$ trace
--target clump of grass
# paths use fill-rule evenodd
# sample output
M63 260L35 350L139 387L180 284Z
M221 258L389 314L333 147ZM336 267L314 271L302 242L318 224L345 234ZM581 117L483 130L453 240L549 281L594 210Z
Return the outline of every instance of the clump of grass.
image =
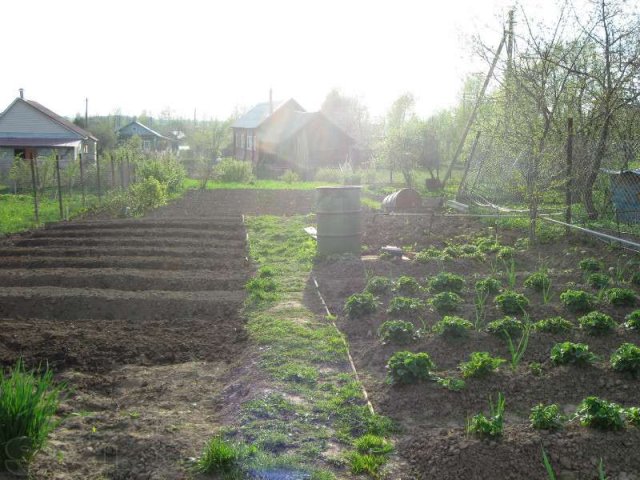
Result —
M505 359L491 356L491 354L487 352L473 352L470 356L470 360L467 362L462 362L459 366L460 369L464 378L477 377L484 377L498 369L498 367L506 361Z
M602 262L592 257L589 257L584 259L579 262L579 268L586 272L597 272L603 269L603 266Z
M221 473L226 474L234 472L240 473L240 461L249 454L247 449L235 444L228 442L219 436L215 436L208 441L200 456L195 463L194 470L198 473Z
M513 247L507 246L502 246L497 252L497 258L501 259L502 260L508 260L512 259L515 254L515 250Z
M357 475L362 474L366 474L374 478L378 477L378 473L380 469L386 462L386 457L378 455L362 454L358 452L352 452L347 455L347 459L350 465L352 473Z
M414 353L406 351L398 351L391 356L387 364L387 368L389 373L389 382L395 384L409 384L424 380L430 379L432 372L435 368L435 364L427 353Z
M613 370L620 372L629 372L633 377L637 377L640 372L640 347L632 343L624 343L611 355L610 362Z
M376 311L377 307L377 303L376 299L372 293L367 292L363 293L350 295L347 300L344 307L344 311L349 318L358 318Z
M488 417L483 414L478 414L471 418L467 426L467 432L469 433L487 437L498 437L502 435L504 426L504 420L505 400L503 394L499 392L496 404L494 404L490 398L490 413Z
M508 349L511 356L510 364L511 368L515 371L520 363L527 349L531 327L530 323L526 322L523 326L522 334L517 344L512 339L508 332L504 332L507 342Z
M422 300L415 298L398 296L391 299L387 312L391 316L395 318L401 317L414 318L420 317L426 307Z
M625 328L635 330L640 330L640 310L635 310L635 311L629 314L625 317L626 322L624 323Z
M529 300L522 294L509 290L496 296L495 301L498 307L506 314L519 314L524 312L529 305Z
M359 453L364 454L387 455L393 451L393 445L386 439L380 436L372 434L366 434L354 440L354 445Z
M596 272L590 274L587 279L587 283L592 287L598 289L602 289L608 287L611 281L610 277L605 274Z
M591 335L600 335L610 333L616 328L617 324L612 317L601 312L594 311L579 318L578 321L581 329Z
M550 356L553 363L557 365L562 365L569 364L582 366L591 364L596 360L596 356L589 350L589 346L582 343L563 342L555 344L552 348Z
M386 321L379 327L378 334L383 343L389 343L403 345L414 342L418 336L415 327L411 322L400 320L389 320L391 321Z
M584 427L585 426L602 430L621 430L624 426L624 410L618 404L593 396L584 399L577 408L576 416Z
M393 290L398 293L405 296L417 295L421 291L421 287L418 281L414 277L408 276L399 276L394 283Z
M505 336L505 333L510 336L514 336L518 335L523 331L524 327L523 323L519 320L514 317L508 316L493 321L488 323L486 328L487 332L497 335L501 336Z
M605 291L604 295L609 304L619 307L620 306L631 306L635 305L636 301L636 296L634 291L630 289L618 288L612 288Z
M562 428L563 424L563 417L560 412L559 406L556 404L543 405L545 404L538 404L531 409L530 419L531 425L534 429L555 430Z
M271 268L266 270L260 269L257 274L257 276L249 280L245 286L251 300L255 302L272 301L277 298L277 284L273 277L274 273Z
M433 296L431 300L430 299L430 304L435 308L437 312L443 315L457 311L459 307L463 301L461 297L456 293L452 292L442 292Z
M534 330L547 333L551 333L555 334L568 332L573 328L573 324L569 321L559 316L547 318L534 323L533 326Z
M23 470L44 445L48 436L57 426L54 416L59 404L60 395L66 388L64 384L55 384L53 377L53 372L47 368L44 372L32 370L27 372L22 361L18 360L15 366L9 370L8 375L0 374L0 471L4 469L19 471Z
M595 300L593 295L581 290L568 289L560 295L561 301L570 312L578 313L587 312L593 310Z
M473 326L469 321L457 316L446 316L434 325L433 331L445 337L463 337L467 335L469 331Z
M429 288L433 293L448 292L460 293L464 289L465 281L462 276L447 272L441 272L430 279L428 283Z

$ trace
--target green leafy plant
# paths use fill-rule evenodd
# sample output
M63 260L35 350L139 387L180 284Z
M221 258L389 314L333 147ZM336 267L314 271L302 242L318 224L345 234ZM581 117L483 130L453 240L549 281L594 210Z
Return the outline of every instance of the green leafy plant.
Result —
M507 279L507 284L509 288L513 290L516 284L516 270L515 259L511 258L507 260L502 260L504 269L504 272Z
M578 365L588 365L592 363L596 360L596 356L590 351L588 345L580 343L564 342L560 343L557 343L552 347L550 355L552 362L557 365L563 365L567 364Z
M611 355L610 362L613 370L620 372L628 372L636 378L640 372L640 347L632 343L624 343Z
M288 169L280 176L280 180L281 180L289 184L295 183L300 181L300 176L294 171L290 169Z
M495 297L495 301L498 307L506 314L518 314L523 313L525 309L529 306L529 300L522 294L509 290L508 290Z
M445 337L462 337L468 335L469 330L474 326L469 321L457 316L446 316L434 325L433 331Z
M532 375L537 376L541 376L543 372L543 366L541 363L537 362L530 362L529 365L529 369Z
M531 426L536 429L551 430L557 430L563 427L563 417L560 412L560 407L556 404L543 405L542 403L532 407L530 417Z
M348 316L350 318L357 318L375 312L377 308L377 303L376 299L372 293L367 292L363 293L350 295L347 300L344 307L344 311Z
M8 375L0 374L0 472L4 469L15 471L22 471L45 444L48 436L56 427L58 423L53 419L59 404L60 396L67 386L63 384L55 384L53 377L53 372L47 368L43 371L26 371L22 360L18 360L13 368L9 369Z
M435 293L444 292L451 292L460 293L464 289L465 281L462 276L447 272L441 272L428 281L429 290Z
M374 276L369 279L364 291L375 295L379 295L388 293L391 289L393 285L392 281L389 278L381 276Z
M596 272L589 275L587 279L587 283L592 287L598 289L602 289L608 287L611 281L609 276L605 274Z
M428 263L434 260L443 260L449 257L440 250L432 247L421 251L417 253L415 257L415 261L419 263Z
M495 294L499 292L502 287L500 281L492 277L487 277L487 278L479 280L475 284L475 288L476 292L480 292L488 294Z
M401 345L409 344L416 340L417 336L418 336L414 325L410 322L401 320L389 320L391 321L386 321L379 327L378 334L383 343L389 343Z
M640 408L636 407L629 407L631 408L626 409L625 414L627 422L632 425L636 427L640 427Z
M519 335L522 331L524 327L523 323L519 320L514 317L508 316L493 321L488 323L486 330L490 333L501 336L505 336L505 332L510 336L514 336Z
M635 311L629 314L625 317L626 322L624 323L625 328L636 330L640 330L640 310L635 310Z
M579 268L586 272L597 272L602 270L603 266L602 262L592 257L583 259L579 263Z
M406 351L398 351L391 356L387 364L390 382L394 384L409 384L424 380L430 379L432 371L435 369L435 365L428 354L423 352L419 353L414 353Z
M557 478L550 461L543 447L542 452L543 460L543 464L545 468L547 474L548 480L557 480Z
M555 334L568 332L573 328L573 324L569 321L559 316L547 318L534 323L533 326L534 330L547 333L551 333Z
M219 436L215 436L208 441L200 456L197 460L194 466L194 470L198 473L228 473L235 472L239 473L240 469L240 461L249 454L248 450L239 445L228 442Z
M593 309L595 300L593 295L581 290L568 289L560 295L561 301L569 311L576 313L587 312Z
M431 300L430 299L430 304L435 308L437 312L444 315L445 314L455 312L463 302L462 298L457 294L453 292L442 292L433 296Z
M478 377L483 377L498 369L498 367L507 360L500 358L491 356L491 354L487 352L472 352L469 361L460 363L459 368L461 370L463 378Z
M366 434L354 440L354 445L360 454L387 455L393 451L393 445L386 439L380 436L372 434Z
M546 269L535 272L526 278L524 282L524 286L539 292L541 292L547 287L551 285L551 281Z
M612 288L605 291L604 295L606 299L611 305L616 306L633 306L636 302L636 296L634 291L630 289L618 288Z
M418 281L414 278L410 276L399 276L394 283L393 290L398 293L405 296L417 295L421 291L421 287Z
M591 335L600 335L612 332L616 328L617 324L612 317L601 312L594 311L579 318L578 321L581 329Z
M509 352L511 357L510 364L511 368L515 371L520 363L525 352L528 346L529 337L531 328L529 322L524 323L522 333L517 344L514 343L509 333L505 330L505 335Z
M497 258L498 258L502 260L507 260L512 259L515 253L515 249L513 247L507 246L502 246L497 252Z
M421 316L425 308L425 305L423 301L419 299L407 297L398 296L391 299L387 312L391 317L400 317L417 318Z
M214 175L217 181L228 183L250 183L253 179L252 166L251 162L227 158L219 162L214 169Z
M483 414L478 414L472 417L468 423L467 428L468 433L489 437L498 437L502 435L504 426L504 420L505 400L502 393L498 393L497 402L494 404L490 398L490 413L488 418Z
M591 396L584 399L577 408L576 417L584 427L585 426L602 430L621 430L624 426L624 409L617 404L594 396Z
M637 286L640 286L640 271L637 271L632 275L630 279L630 283Z
M350 465L352 473L357 475L362 474L366 474L374 478L378 477L378 473L381 467L386 463L387 459L383 456L379 455L363 454L356 452L350 452L346 457Z

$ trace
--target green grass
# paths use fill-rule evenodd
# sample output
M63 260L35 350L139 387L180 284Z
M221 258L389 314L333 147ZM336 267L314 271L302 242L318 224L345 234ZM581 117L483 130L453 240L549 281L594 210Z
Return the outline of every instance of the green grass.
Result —
M331 185L331 183L326 182L302 181L289 183L281 180L255 180L249 183L231 182L224 182L209 180L206 185L206 190L225 189L246 189L269 190L315 190L317 187ZM198 179L186 178L183 184L185 189L199 189L201 183Z

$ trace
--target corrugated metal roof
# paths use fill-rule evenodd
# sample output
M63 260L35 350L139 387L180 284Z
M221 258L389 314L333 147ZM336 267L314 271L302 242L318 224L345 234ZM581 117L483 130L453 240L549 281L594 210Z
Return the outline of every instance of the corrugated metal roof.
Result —
M96 141L99 140L89 132L76 125L40 104L32 100L17 99L17 100L23 101L58 123L81 136L86 138L90 138Z
M264 102L256 105L232 124L232 128L256 128L272 114L271 109L271 102ZM286 102L282 101L273 101L273 111L275 111Z

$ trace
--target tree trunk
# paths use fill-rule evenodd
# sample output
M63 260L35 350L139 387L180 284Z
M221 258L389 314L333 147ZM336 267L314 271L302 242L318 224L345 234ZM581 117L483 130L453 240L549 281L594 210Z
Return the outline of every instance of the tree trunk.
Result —
M589 220L596 220L599 215L595 206L593 198L593 190L603 159L605 155L610 131L611 115L606 115L598 141L593 160L590 170L585 182L583 193L583 201Z

